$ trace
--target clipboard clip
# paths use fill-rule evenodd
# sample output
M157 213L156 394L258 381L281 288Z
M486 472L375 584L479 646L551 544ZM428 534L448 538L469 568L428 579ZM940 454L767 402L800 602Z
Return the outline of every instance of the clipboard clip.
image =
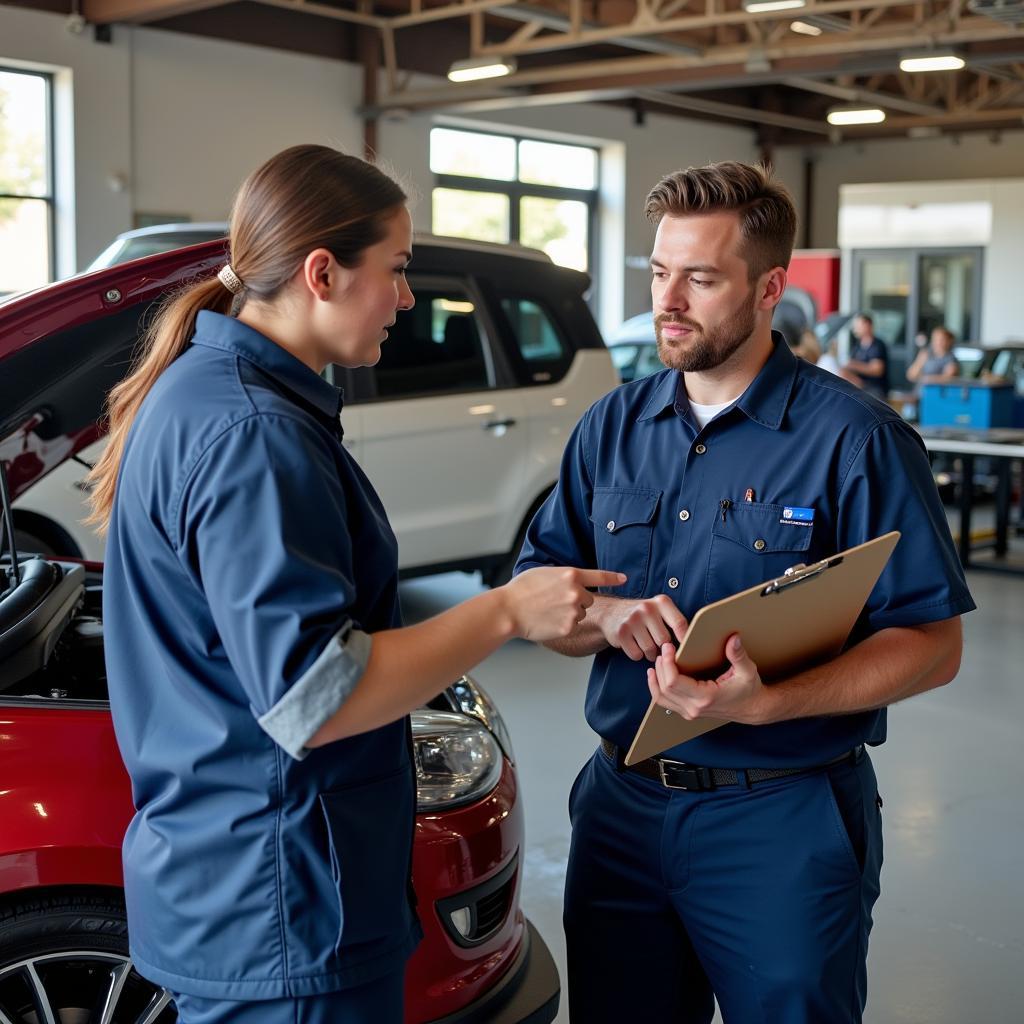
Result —
M785 589L806 581L819 575L829 569L842 563L844 559L841 555L825 559L808 567L801 563L786 569L783 577L778 578L767 584L761 592L762 597L779 593Z

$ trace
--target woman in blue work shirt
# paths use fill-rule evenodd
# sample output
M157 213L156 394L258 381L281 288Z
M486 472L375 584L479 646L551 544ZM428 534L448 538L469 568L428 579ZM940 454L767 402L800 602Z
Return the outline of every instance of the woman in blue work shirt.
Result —
M217 277L188 286L160 311L132 373L110 394L110 443L92 475L95 520L109 531L104 593L107 670L114 724L138 809L124 840L124 871L132 960L142 975L172 991L183 1023L401 1024L403 966L420 935L408 891L415 799L406 715L513 635L539 640L568 634L593 599L586 588L620 581L616 573L538 569L416 626L400 628L396 543L378 496L341 444L340 393L319 376L326 365L373 365L398 312L414 305L404 273L411 256L411 221L401 189L373 166L325 147L298 145L273 157L246 180L235 199L230 228L230 260Z

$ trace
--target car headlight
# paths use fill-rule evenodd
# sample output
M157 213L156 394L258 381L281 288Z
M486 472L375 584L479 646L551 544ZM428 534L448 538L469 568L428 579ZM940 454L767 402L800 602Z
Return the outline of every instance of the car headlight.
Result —
M418 710L411 715L417 787L417 807L419 811L434 811L480 800L493 790L501 776L503 760L502 751L494 736L484 725L462 714L430 710Z
M484 689L477 684L470 676L465 675L445 689L444 696L453 708L478 720L494 735L510 763L515 761L510 735L503 719L496 706Z

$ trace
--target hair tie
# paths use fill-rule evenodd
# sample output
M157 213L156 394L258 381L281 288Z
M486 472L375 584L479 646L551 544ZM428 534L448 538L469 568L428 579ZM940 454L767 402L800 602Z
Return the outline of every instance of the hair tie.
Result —
M217 277L226 289L234 295L241 293L245 287L242 281L237 275L230 264L226 264L218 273Z

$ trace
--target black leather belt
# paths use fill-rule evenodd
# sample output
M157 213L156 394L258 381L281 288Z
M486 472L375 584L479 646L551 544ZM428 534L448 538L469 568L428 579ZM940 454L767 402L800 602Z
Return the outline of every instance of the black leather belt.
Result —
M711 768L663 758L652 757L630 766L624 765L623 750L610 741L601 738L601 750L614 761L617 769L632 772L659 782L667 788L691 791L709 791L722 787L742 785L747 788L762 782L816 771L849 761L855 763L863 757L864 747L860 745L836 758L819 765L796 768L769 768L733 769Z

